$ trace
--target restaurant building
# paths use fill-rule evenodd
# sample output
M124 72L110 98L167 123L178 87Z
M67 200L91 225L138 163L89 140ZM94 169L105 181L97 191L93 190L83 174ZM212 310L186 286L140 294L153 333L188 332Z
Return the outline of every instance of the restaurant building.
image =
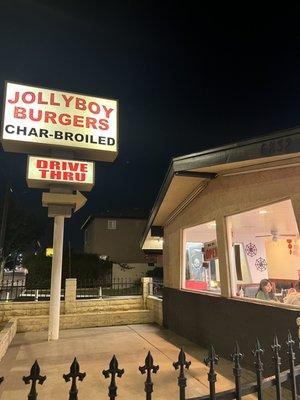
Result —
M163 233L164 297L163 303L164 325L175 332L203 345L214 344L218 353L228 356L232 351L234 341L238 339L242 350L249 351L259 336L263 346L271 344L275 331L283 343L289 329L296 338L298 334L296 319L300 314L300 293L290 289L295 286L300 277L300 128L277 132L273 134L173 159L155 203L142 238L141 246L146 247L157 238L151 237L151 227L159 227ZM263 279L269 279L271 288L267 295L258 296L259 286ZM291 291L297 300L290 303Z

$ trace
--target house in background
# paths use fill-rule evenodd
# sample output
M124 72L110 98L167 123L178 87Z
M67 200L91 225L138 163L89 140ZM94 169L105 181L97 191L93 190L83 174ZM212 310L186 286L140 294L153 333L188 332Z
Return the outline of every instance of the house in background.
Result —
M110 261L112 264L112 279L120 279L124 278L132 280L139 279L146 274L148 270L153 270L157 265L157 258L156 254L152 252L148 253L143 251L139 246L140 238L145 229L148 215L145 211L138 209L133 209L129 210L107 211L89 216L80 229L84 231L84 253L90 253L97 254L101 259Z

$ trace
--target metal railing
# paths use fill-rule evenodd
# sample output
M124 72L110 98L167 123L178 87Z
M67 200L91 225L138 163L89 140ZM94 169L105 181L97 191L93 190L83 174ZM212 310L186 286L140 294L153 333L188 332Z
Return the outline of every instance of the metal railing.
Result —
M112 279L90 280L77 281L77 286L76 299L86 299L101 298L113 296L123 296L138 295L142 295L142 284L140 279L136 280L132 280L128 278L116 278Z
M300 375L300 365L295 366L295 362L294 341L289 332L287 342L286 342L289 366L289 369L283 372L280 371L281 361L280 353L281 347L275 335L272 347L273 355L274 375L267 378L263 378L263 364L262 357L264 352L258 340L252 353L254 357L254 361L256 376L256 381L249 384L241 384L242 373L241 362L243 355L240 351L238 344L236 343L231 358L233 362L233 374L235 385L233 389L220 392L216 392L217 373L215 369L219 359L211 345L208 356L204 361L208 368L209 395L191 398L186 398L187 377L185 371L190 368L191 362L187 360L183 349L180 350L177 361L173 363L174 370L180 370L177 379L179 400L240 400L245 396L251 394L257 394L258 400L264 400L264 391L268 388L274 387L276 392L275 400L282 400L282 383L289 383L291 394L291 400L297 400L297 394L296 377ZM152 373L156 374L159 370L159 365L155 365L152 355L149 351L145 359L145 364L137 368L141 374L146 374L146 379L144 385L145 396L146 400L151 400L154 389L154 385L152 379ZM70 371L62 377L66 382L72 381L70 390L68 395L66 389L66 399L73 400L79 400L78 393L77 380L83 381L87 374L84 372L80 372L80 367L76 357L70 367ZM115 355L111 359L108 369L102 371L103 376L110 379L110 383L108 387L108 399L115 400L117 396L117 392L116 377L121 378L124 374L125 370L119 368L118 361ZM22 377L25 384L32 384L28 395L28 399L33 400L37 400L38 393L35 386L38 382L41 386L46 380L46 376L40 375L40 367L36 360L31 368L30 375ZM88 399L83 393L81 399ZM0 380L0 385L4 380L3 376ZM43 398L49 398L45 394Z
M163 280L159 279L157 279L153 278L152 282L149 282L149 293L154 296L162 299L163 297L163 289L164 285L163 284Z
M28 283L23 280L14 281L10 280L2 280L0 287L0 301L50 301L50 290L51 284L50 280L39 281L34 283ZM64 298L65 290L62 286L61 293L61 300L65 299Z

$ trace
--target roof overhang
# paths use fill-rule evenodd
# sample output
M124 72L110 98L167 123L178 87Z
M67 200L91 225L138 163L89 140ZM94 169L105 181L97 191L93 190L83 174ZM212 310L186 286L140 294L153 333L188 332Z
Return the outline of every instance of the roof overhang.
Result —
M142 248L150 248L154 243L150 233L150 229L152 225L163 226L174 216L178 214L184 207L188 203L203 190L204 190L210 180L222 175L227 175L240 174L263 170L285 167L300 164L300 127L277 132L232 144L176 158L172 160L151 212L148 222L140 243Z

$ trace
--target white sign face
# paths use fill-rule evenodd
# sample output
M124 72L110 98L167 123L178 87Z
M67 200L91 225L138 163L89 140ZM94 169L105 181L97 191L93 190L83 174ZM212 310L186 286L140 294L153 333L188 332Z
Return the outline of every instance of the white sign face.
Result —
M50 150L61 149L72 151L75 157L93 160L112 161L116 158L118 150L118 105L117 101L61 91L41 88L7 82L6 87L2 128L2 144L5 151L35 153L50 155Z
M26 178L28 186L31 188L49 188L50 185L54 183L65 184L70 184L75 188L84 191L90 191L94 184L94 162L48 158L44 157L28 156L27 165L27 174Z

